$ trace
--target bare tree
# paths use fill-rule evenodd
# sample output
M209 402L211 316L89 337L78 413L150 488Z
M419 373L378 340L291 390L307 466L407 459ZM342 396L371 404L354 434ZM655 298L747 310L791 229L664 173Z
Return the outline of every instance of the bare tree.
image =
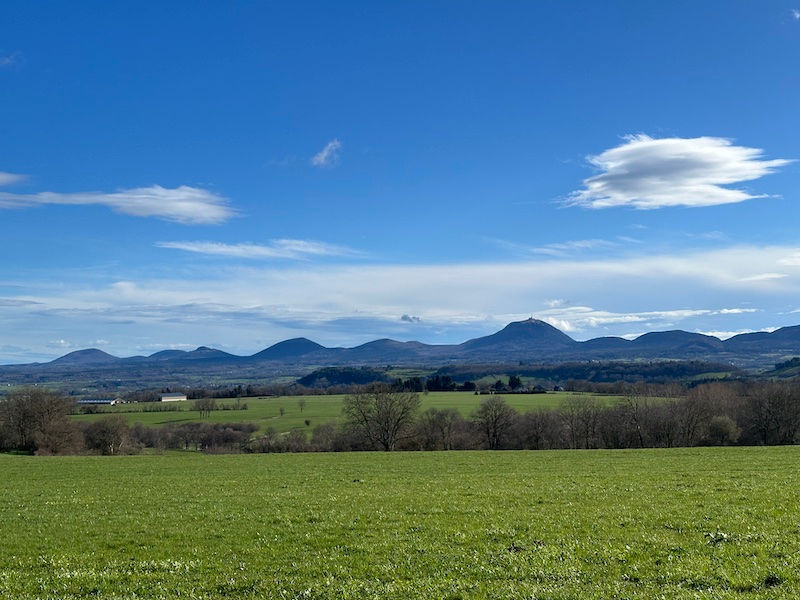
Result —
M705 386L698 386L690 390L686 398L678 404L677 416L679 425L679 444L683 446L696 446L705 435L710 417L710 400L707 394L708 390Z
M650 405L647 422L651 445L658 447L675 447L678 443L680 426L679 419L680 403L674 399L669 399L660 403Z
M418 430L422 447L427 450L452 450L457 424L463 419L457 409L442 409L430 408L420 415Z
M714 416L710 421L709 426L708 441L713 445L728 445L735 444L741 434L741 430L733 419L728 416Z
M338 432L335 424L331 423L324 423L314 427L312 434L311 447L313 451L330 451L333 449L335 440Z
M628 406L624 404L619 404L605 408L599 416L598 423L598 435L603 447L616 449L627 448L634 446L638 437L631 429Z
M78 454L85 450L84 443L84 438L78 423L66 419L53 421L43 430L36 433L34 439L36 446L36 454L41 455L70 454Z
M85 431L86 446L91 449L97 450L106 455L111 455L120 454L129 442L130 438L129 433L129 428L126 419L121 415L109 415L98 420L88 426Z
M594 398L572 396L563 400L559 410L560 415L568 436L570 448L591 448L596 446L600 411L599 402Z
M559 447L561 443L561 425L555 412L544 408L539 408L521 415L519 422L519 442L521 448L537 450Z
M514 426L518 414L505 400L502 396L492 395L482 401L475 413L473 419L485 436L488 449L499 449L502 443Z
M203 398L195 400L193 406L193 410L196 410L200 412L200 417L205 418L209 417L211 412L217 409L217 404L215 398Z
M31 387L12 391L4 400L0 400L0 449L6 448L32 452L38 450L38 443L48 438L48 450L52 452L59 450L51 445L69 429L69 420L68 415L72 402L59 393L37 387Z
M346 425L350 430L369 445L387 451L394 450L398 442L408 436L415 421L420 402L419 396L412 392L397 392L384 387L375 387L370 390L345 396L343 409Z
M746 399L746 408L751 426L756 432L758 441L764 444L791 444L797 441L800 430L800 385L782 382L762 382L752 388Z
M286 452L307 452L310 448L305 431L297 429L293 429L289 433L285 435L282 441Z
M252 441L250 445L250 449L255 452L268 453L275 452L279 452L283 450L280 437L277 431L272 427L267 427L261 436Z
M645 434L645 421L649 406L647 397L639 395L630 395L625 398L626 416L634 433L639 447L642 448L646 447Z

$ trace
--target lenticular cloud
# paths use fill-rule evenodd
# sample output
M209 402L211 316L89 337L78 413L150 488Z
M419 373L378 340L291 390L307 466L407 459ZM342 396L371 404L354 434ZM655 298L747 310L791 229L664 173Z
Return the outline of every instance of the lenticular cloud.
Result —
M583 180L584 188L571 193L567 203L597 209L628 205L640 209L653 209L674 206L698 207L741 202L750 199L762 197L743 190L723 186L758 179L793 161L785 159L763 160L764 150L733 145L730 139L712 137L655 139L643 134L626 136L624 144L587 158L589 162L603 172Z

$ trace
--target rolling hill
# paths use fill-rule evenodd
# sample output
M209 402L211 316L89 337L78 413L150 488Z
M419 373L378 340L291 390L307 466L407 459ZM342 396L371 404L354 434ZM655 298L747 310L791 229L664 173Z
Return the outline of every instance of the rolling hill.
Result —
M706 360L724 364L765 369L800 354L800 326L785 327L775 331L743 334L724 340L711 336L678 330L646 333L632 340L615 337L603 337L579 342L546 322L534 318L510 323L498 332L453 345L436 345L413 341L379 339L351 348L328 348L306 338L295 338L279 342L250 356L238 356L216 349L203 346L191 351L168 349L150 355L119 358L95 348L72 352L47 363L0 366L0 380L9 383L35 383L53 381L113 381L120 386L146 381L151 385L165 385L179 377L186 382L274 377L295 377L324 366L421 366L433 368L451 364L554 364L577 361Z

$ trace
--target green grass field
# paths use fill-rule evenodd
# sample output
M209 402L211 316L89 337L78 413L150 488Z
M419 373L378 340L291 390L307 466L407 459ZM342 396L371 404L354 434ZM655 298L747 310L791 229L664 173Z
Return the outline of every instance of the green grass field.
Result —
M261 430L271 427L280 432L284 432L299 428L312 430L314 426L327 422L339 421L342 415L342 395L321 396L291 396L260 398L243 398L239 400L249 406L247 411L215 411L203 421L212 423L239 422L252 422L257 424ZM421 396L421 411L430 408L456 408L466 417L473 413L485 396L461 392L434 392ZM201 420L198 411L191 411L192 401L177 403L187 410L164 412L122 412L131 425L138 422L148 426L160 426L169 423L195 422ZM552 392L545 394L533 394L503 395L509 404L521 412L538 408L556 408L564 398L576 395L568 392ZM98 419L108 413L83 415L74 415L73 419L90 422ZM596 396L601 403L620 402L621 396ZM103 409L112 412L129 410L136 405L123 405ZM302 397L306 403L302 413L297 401ZM235 399L219 400L227 404L235 404ZM305 425L306 418L311 421L310 427ZM284 416L280 415L280 407L284 407Z
M800 447L606 451L372 453L210 456L193 453L113 457L33 457L0 455L0 599L331 598L529 598L546 599L797 598L800 594Z

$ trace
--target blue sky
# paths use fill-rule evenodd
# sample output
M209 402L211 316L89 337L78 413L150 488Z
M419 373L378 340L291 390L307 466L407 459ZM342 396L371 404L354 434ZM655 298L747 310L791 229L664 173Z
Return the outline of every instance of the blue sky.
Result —
M2 2L0 13L0 363L48 360L75 349L95 346L120 356L207 345L246 355L287 337L306 336L328 345L352 345L380 337L448 344L493 332L509 321L536 315L579 339L677 328L723 335L800 324L800 75L800 1L772 2L539 2L264 3Z

